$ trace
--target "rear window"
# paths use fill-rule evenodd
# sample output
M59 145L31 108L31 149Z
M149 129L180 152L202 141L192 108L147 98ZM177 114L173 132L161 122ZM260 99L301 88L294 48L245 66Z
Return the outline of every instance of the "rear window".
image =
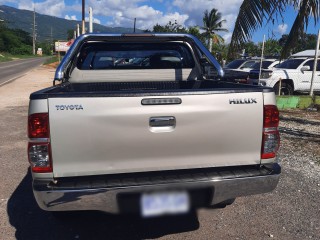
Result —
M246 60L244 59L236 59L238 60L234 60L225 66L228 68L235 69L240 67Z
M304 59L291 59L287 60L278 65L277 68L293 69L297 69L300 64L306 60Z
M262 66L261 68L263 69L267 69L273 62L274 61L262 61ZM260 69L260 68L261 62L257 62L251 66L251 68L256 69Z
M82 70L111 69L160 69L193 68L195 64L191 53L189 49L186 45L179 43L111 43L103 43L86 43L81 50L78 58L77 67Z

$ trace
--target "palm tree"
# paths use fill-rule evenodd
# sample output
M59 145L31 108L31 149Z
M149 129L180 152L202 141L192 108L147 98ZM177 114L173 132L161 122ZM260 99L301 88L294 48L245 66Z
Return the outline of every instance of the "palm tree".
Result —
M304 29L308 26L310 16L314 17L314 24L318 21L320 14L320 0L248 0L244 0L240 8L236 21L230 44L228 55L230 58L237 51L240 49L242 44L250 39L254 31L258 28L262 26L264 20L270 21L274 22L274 17L278 15L282 16L282 14L287 6L294 6L298 10L297 15L289 33L288 38L282 50L281 56L284 57L288 54L300 36L304 33Z
M212 49L212 42L219 43L223 42L223 38L219 35L215 33L218 31L223 31L227 32L228 30L224 28L222 28L222 24L227 21L225 20L221 20L221 13L219 13L217 9L213 8L210 12L210 14L207 9L204 13L203 22L203 27L199 27L204 31L203 36L208 40L209 44L209 50L211 53Z

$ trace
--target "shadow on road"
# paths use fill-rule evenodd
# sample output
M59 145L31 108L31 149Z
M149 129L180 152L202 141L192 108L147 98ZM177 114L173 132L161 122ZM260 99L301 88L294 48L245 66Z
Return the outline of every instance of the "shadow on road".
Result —
M49 212L45 212L38 207L32 193L31 178L30 170L14 192L8 202L7 210L10 222L16 229L16 239L135 239L156 238L170 234L178 233L182 232L193 231L199 228L199 224L196 211L186 215L148 219L141 219L140 217L132 215L113 215L95 211L85 212L74 212L61 218L56 218Z
M279 131L283 134L285 134L293 138L297 138L299 139L304 138L308 140L309 141L320 142L320 134L307 132L308 131L297 129L292 129L283 127L279 127Z

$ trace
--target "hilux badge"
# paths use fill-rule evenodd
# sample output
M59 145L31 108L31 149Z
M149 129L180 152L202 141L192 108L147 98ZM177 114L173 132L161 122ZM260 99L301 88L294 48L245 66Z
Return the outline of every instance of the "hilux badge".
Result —
M79 105L55 105L57 111L58 110L83 110L83 108L81 104Z
M252 104L257 103L257 100L254 98L245 98L243 99L229 99L229 104Z

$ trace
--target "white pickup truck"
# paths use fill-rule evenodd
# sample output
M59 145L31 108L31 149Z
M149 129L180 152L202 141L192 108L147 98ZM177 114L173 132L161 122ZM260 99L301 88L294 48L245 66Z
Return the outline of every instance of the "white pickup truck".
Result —
M308 92L310 91L312 75L314 66L314 50L308 50L295 54L294 54L287 60L281 63L275 68L272 70L262 70L261 75L259 81L259 70L250 70L248 82L250 84L272 87L275 89L276 94L280 93L280 95L293 95L294 92ZM318 61L314 78L314 91L320 92L320 61Z
M236 197L269 192L277 186L281 170L276 156L279 145L279 134L278 129L279 117L273 88L236 84L219 81L224 72L215 59L197 38L187 34L84 34L76 40L56 71L55 80L61 84L30 94L28 129L29 142L28 153L33 179L33 191L38 204L42 209L50 211L97 210L113 213L139 212L145 217L183 213L195 208L230 204ZM216 79L206 79L205 70L209 63L216 69Z

